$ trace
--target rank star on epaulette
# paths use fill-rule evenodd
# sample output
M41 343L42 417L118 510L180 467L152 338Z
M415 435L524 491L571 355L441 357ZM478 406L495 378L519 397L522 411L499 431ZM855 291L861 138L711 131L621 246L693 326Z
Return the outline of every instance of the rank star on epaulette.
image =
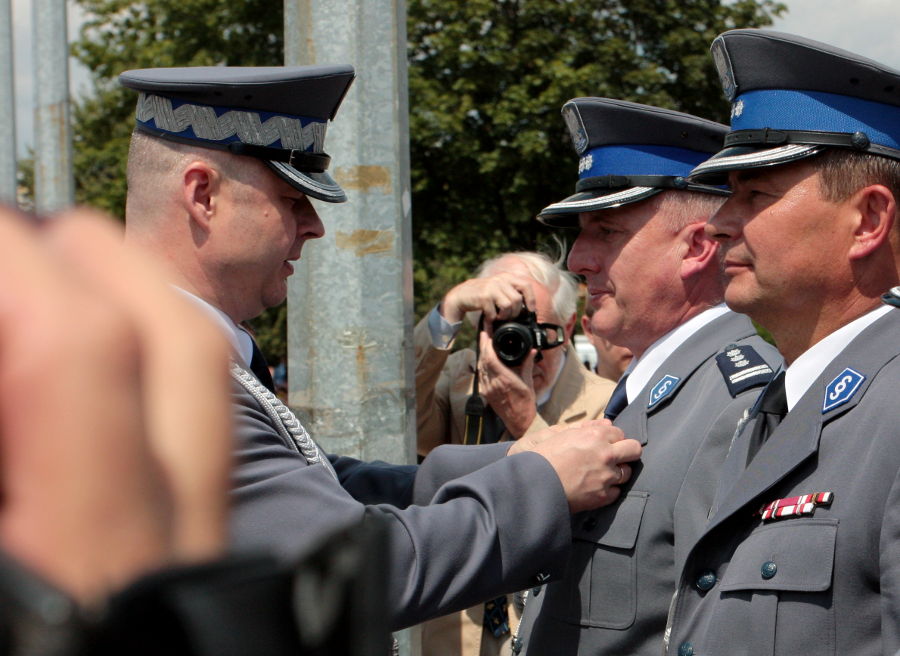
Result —
M761 515L763 521L813 514L816 507L830 505L833 499L833 493L829 491L801 495L775 500L762 506L757 513Z
M716 356L716 362L724 378L730 394L733 398L745 390L767 384L773 375L773 370L755 350L752 346L731 344L724 351Z

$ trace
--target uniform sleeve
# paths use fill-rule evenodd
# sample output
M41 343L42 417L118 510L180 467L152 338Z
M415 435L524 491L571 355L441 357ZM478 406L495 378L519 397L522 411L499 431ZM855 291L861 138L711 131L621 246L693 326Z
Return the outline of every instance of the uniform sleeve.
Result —
M540 455L529 453L500 457L507 445L492 445L494 461L460 478L440 484L454 474L477 466L469 457L458 463L451 453L443 454L427 468L429 480L420 493L423 504L403 508L388 504L364 505L345 490L323 465L307 465L300 455L284 442L249 395L240 395L236 423L238 448L232 519L232 539L236 550L266 550L288 559L310 548L323 537L344 526L361 522L369 515L378 515L387 526L387 554L372 566L388 566L387 595L391 628L405 627L437 615L458 610L488 598L532 586L539 580L560 575L566 560L570 543L569 512L562 485L549 463ZM528 490L529 503L522 503L520 491Z

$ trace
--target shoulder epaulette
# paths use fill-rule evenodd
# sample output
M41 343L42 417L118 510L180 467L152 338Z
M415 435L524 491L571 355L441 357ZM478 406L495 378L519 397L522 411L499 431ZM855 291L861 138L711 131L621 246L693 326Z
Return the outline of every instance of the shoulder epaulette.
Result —
M733 398L745 390L767 384L773 376L773 370L752 346L731 344L716 356L716 362L724 378L730 394Z

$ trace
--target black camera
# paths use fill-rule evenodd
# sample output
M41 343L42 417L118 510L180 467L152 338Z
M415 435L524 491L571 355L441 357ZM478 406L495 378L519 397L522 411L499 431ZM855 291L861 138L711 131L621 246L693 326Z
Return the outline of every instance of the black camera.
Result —
M562 327L554 324L537 322L535 313L524 309L515 319L493 321L493 346L496 353L502 362L509 367L517 366L524 361L531 349L545 350L556 347L564 343L565 335ZM537 359L542 356L538 352Z

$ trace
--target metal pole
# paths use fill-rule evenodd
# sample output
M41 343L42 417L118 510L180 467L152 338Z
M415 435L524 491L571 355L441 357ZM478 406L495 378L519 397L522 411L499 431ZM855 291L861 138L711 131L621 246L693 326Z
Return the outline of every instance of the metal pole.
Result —
M308 423L310 431L328 452L396 463L415 463L414 380L412 345L412 309L413 305L405 0L374 2L366 0L285 0L285 64L351 63L358 74L326 138L326 149L334 161L332 173L350 197L345 204L315 203L326 229L326 237L308 244L290 285L288 305L289 402ZM401 655L419 654L413 630L399 633Z
M17 174L16 145L13 60L14 54L12 26L11 0L0 0L0 62L0 142L7 144L0 152L0 203L15 204L17 197Z
M52 212L74 204L74 182L72 162L72 140L69 116L68 69L68 38L66 26L66 0L33 0L33 9L35 73L35 205L38 212Z

